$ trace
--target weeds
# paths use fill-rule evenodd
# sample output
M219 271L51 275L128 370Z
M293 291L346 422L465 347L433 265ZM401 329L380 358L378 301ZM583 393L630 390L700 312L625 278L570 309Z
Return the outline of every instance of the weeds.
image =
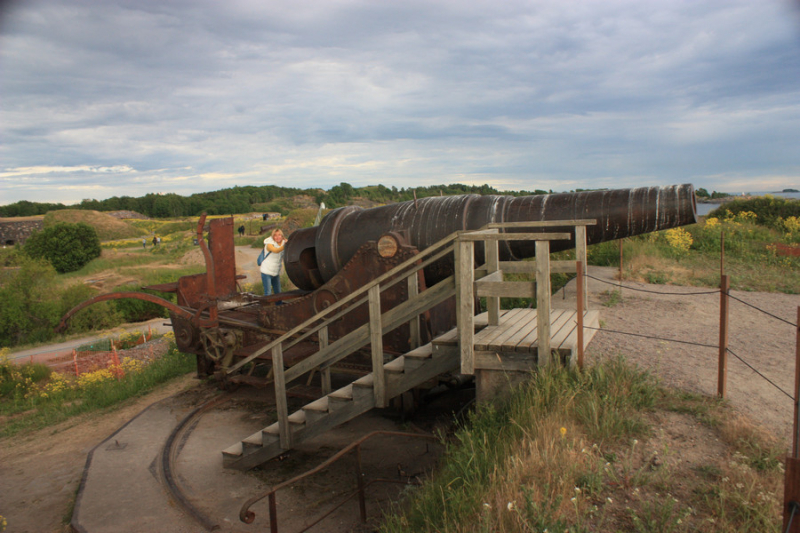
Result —
M0 389L3 393L0 399L0 413L10 417L0 429L0 436L9 437L27 430L37 429L60 422L76 415L99 410L113 406L131 397L138 396L150 391L158 384L177 376L185 374L194 369L194 358L178 352L173 343L167 354L147 364L137 360L124 358L120 366L88 372L75 379L50 370L43 365L27 365L18 366L8 360L7 355L0 355Z
M652 413L674 411L686 416L726 420L724 403L662 390L650 375L618 359L584 370L548 368L532 376L530 382L516 389L503 405L481 407L447 445L445 461L439 472L413 493L403 512L387 516L381 532L429 531L554 532L627 531L677 533L688 531L774 531L780 522L777 488L782 481L781 466L761 468L755 458L770 456L760 434L742 422L742 427L703 426L735 450L711 463L689 468L682 457L675 457L662 432L654 431Z

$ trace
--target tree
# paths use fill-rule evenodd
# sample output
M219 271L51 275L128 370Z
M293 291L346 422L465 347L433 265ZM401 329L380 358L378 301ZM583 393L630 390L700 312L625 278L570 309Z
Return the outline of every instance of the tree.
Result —
M33 234L22 247L25 254L34 259L40 258L46 260L60 273L72 272L79 269L92 260L100 256L101 250L99 238L94 228L84 223L73 224L63 223L59 223Z

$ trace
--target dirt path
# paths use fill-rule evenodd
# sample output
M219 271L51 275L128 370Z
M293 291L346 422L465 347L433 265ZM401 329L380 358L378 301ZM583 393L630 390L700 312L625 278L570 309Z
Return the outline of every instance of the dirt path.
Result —
M715 395L717 391L720 293L696 294L710 291L704 288L644 284L624 280L622 289L607 282L616 283L616 269L591 267L590 275L607 281L590 280L591 307L601 310L601 331L597 333L588 350L588 357L608 357L620 354L655 373L665 385L708 395ZM793 326L733 300L730 305L729 349L746 361L787 393L793 394L796 334ZM728 363L727 398L734 407L775 435L790 441L793 412L793 400L731 354ZM796 320L800 297L787 294L731 291L731 295L793 324ZM614 333L610 330L714 346L710 348Z
M80 481L87 454L91 449L150 404L194 386L197 382L190 374L162 386L147 396L129 401L119 409L109 412L84 416L20 437L0 440L0 513L8 519L8 532L33 533L68 531L61 521L68 513Z

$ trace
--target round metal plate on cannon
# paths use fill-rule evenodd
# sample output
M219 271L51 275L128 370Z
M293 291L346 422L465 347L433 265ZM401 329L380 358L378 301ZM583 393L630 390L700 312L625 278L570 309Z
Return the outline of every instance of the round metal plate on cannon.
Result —
M399 248L399 243L396 237L390 233L385 235L381 236L377 243L378 252L381 257L388 258L395 256Z
M337 296L333 292L326 290L318 290L314 296L314 309L316 313L318 313L332 305L338 301Z

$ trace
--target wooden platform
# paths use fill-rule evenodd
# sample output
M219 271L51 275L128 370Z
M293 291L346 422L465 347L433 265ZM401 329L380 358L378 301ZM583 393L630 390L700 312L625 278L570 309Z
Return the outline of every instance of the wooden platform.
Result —
M517 369L522 370L531 368L537 364L538 352L537 309L513 309L501 314L498 326L487 326L474 335L475 368L486 368L512 370ZM575 310L555 309L550 312L551 332L551 350L559 355L563 363L574 364L574 356L577 352L577 314ZM599 327L599 310L584 311L584 325L593 328ZM584 328L584 348L589 344L596 330Z

